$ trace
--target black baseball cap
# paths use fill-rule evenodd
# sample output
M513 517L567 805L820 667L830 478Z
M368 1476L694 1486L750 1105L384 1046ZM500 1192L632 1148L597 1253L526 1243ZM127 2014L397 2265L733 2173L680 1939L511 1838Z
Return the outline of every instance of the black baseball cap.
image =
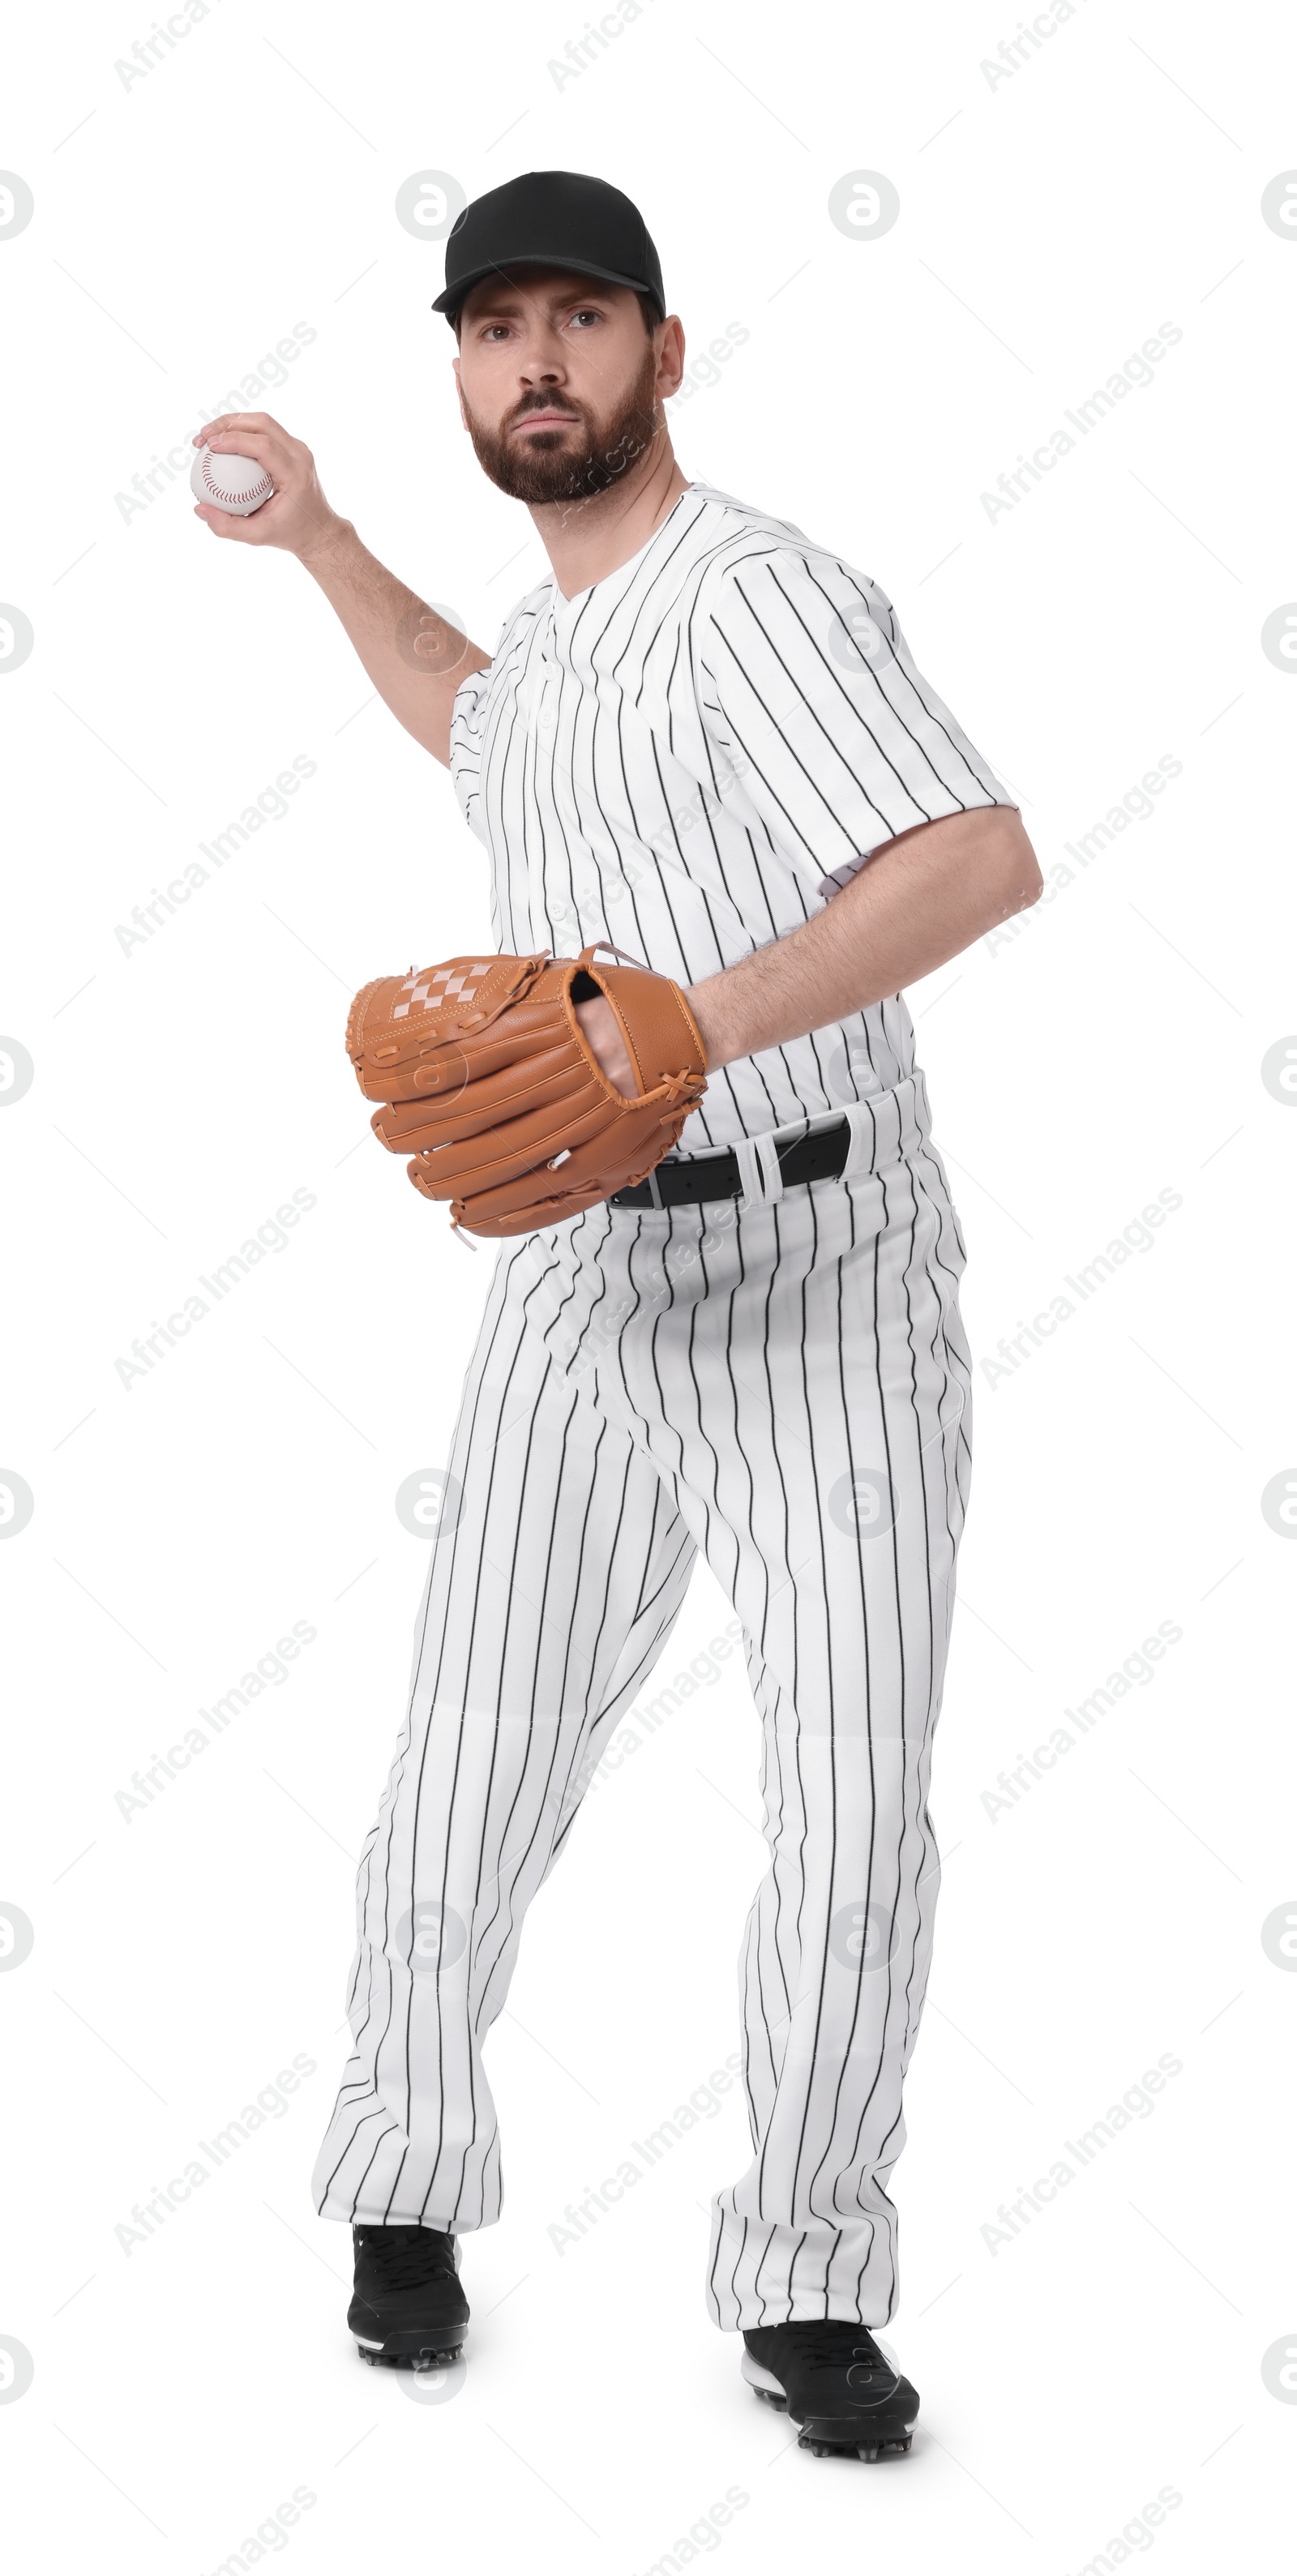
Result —
M508 274L523 265L567 269L651 296L660 320L665 318L666 306L659 256L638 209L623 192L597 177L562 171L535 171L520 175L467 204L456 219L446 242L446 286L432 306L452 321L472 285L494 272Z

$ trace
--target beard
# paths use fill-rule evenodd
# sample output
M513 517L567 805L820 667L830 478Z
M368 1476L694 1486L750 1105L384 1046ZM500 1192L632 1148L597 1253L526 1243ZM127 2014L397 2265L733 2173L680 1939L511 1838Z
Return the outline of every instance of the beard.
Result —
M528 398L503 430L496 432L477 420L465 404L469 431L478 461L491 480L508 496L533 505L579 501L612 488L647 449L660 429L654 389L658 361L650 345L636 380L607 417L599 417L567 393L553 400L539 392ZM552 406L573 415L577 430L541 429L520 437L513 434L515 421Z

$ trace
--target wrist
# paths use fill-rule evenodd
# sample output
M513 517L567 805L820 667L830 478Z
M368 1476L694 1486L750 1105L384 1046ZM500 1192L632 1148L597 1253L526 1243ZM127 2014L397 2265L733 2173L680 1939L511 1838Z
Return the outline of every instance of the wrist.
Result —
M316 579L327 577L339 567L359 542L354 524L334 512L329 512L295 550L299 560Z
M731 1060L735 1051L728 1044L722 1015L717 1006L716 987L719 979L709 979L700 984L684 988L684 997L702 1043L707 1070L714 1073Z

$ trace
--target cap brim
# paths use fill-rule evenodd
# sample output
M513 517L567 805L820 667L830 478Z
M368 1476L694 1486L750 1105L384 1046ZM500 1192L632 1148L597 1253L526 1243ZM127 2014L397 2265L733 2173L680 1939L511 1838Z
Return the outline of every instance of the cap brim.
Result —
M507 265L497 261L488 262L451 288L446 288L433 302L431 310L449 314L461 304L474 286L486 277L495 274L508 278L512 269L525 266L553 268L623 286L640 295L647 295L656 307L658 300L652 288L640 280L620 272L585 262L576 262L558 252L533 251L516 255Z

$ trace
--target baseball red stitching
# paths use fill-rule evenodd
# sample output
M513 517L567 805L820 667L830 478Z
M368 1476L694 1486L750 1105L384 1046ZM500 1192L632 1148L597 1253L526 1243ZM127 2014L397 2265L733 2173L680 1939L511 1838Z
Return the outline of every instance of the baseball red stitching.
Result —
M211 467L213 461L209 452L204 457L202 468L202 479L205 487L209 489L216 499L230 498L247 501L255 498L264 490L267 494L273 490L273 485L266 469L261 469L261 481L248 492L240 494L225 492L212 481Z

